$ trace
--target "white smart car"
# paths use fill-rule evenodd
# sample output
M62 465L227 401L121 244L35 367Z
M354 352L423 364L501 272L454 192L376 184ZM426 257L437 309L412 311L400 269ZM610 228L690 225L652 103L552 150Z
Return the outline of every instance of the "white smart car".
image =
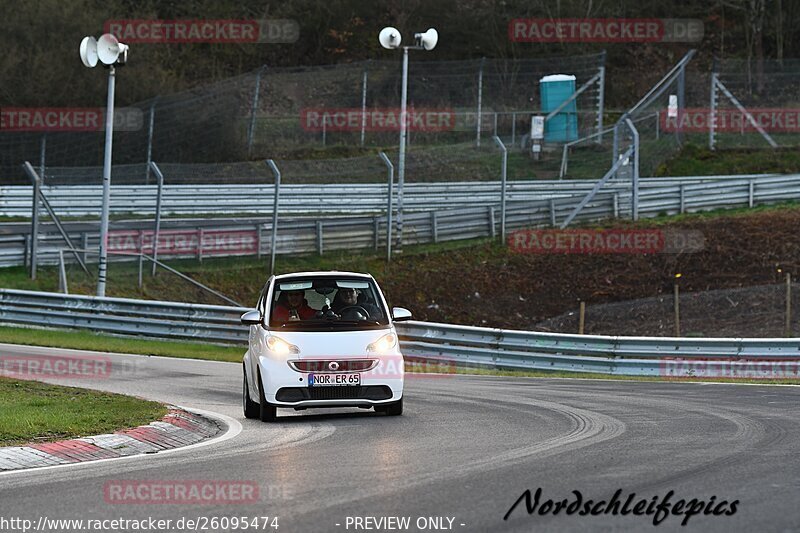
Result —
M262 291L256 308L241 316L242 323L250 326L249 347L243 359L243 407L246 418L259 418L263 421L274 421L277 407L300 409L324 407L350 407L371 408L389 415L402 415L403 405L404 364L393 322L411 319L411 312L402 308L394 308L390 314L384 297L372 275L344 272L305 272L270 277Z

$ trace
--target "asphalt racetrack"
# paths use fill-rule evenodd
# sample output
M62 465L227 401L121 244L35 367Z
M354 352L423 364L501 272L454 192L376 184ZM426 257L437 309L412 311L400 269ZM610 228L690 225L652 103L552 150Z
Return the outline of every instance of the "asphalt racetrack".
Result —
M167 453L0 475L0 517L37 520L41 519L171 519L171 531L203 530L202 526L179 529L176 520L218 517L270 517L270 527L227 528L238 531L314 532L319 531L673 531L800 531L800 387L454 376L407 376L403 417L389 417L358 409L279 411L280 421L273 424L244 419L241 410L241 367L237 364L109 354L119 371L104 379L76 379L56 382L139 396L221 415L229 428L224 438L206 445ZM252 482L259 487L255 503L109 503L107 484L135 481L219 480ZM667 516L654 528L654 514L568 513L568 505L582 509L587 500L608 501L619 488L621 501L662 500L670 491L673 507L679 500L711 503L681 526L686 513ZM0 347L8 355L74 355L76 351L4 345ZM535 509L528 515L524 499L503 519L528 488ZM735 514L714 516L714 508L722 512L737 500ZM556 515L553 503L568 500Z

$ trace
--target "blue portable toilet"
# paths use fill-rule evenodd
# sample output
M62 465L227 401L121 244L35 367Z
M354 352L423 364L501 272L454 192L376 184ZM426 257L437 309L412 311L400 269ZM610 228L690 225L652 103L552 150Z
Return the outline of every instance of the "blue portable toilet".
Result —
M546 115L557 108L575 93L576 77L572 75L556 74L546 76L540 79L540 95L542 112ZM572 141L578 139L577 116L577 106L574 99L545 124L544 141L560 143Z

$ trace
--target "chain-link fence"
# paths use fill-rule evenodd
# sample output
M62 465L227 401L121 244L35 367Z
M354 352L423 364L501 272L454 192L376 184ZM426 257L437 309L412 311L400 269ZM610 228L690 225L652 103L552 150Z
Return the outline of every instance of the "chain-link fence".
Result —
M397 146L402 72L399 59L394 61L370 61L332 66L271 69L267 67L208 86L123 107L121 111L138 118L134 125L114 131L113 161L115 165L146 163L151 160L167 163L213 163L261 158L316 159L320 150L328 156L351 157L375 152L374 148ZM583 89L560 114L572 116L568 122L577 125L578 135L595 130L602 122L605 53L580 56L511 60L492 59L438 62L410 59L408 109L410 146L439 146L449 144L491 144L494 133L516 145L530 129L530 114L541 113L540 78L555 74L573 75L576 90ZM26 160L46 170L55 167L100 166L103 158L103 132L101 126L93 131L0 131L0 172L5 183L26 182L18 167ZM132 83L122 69L118 74L117 84Z
M707 112L696 117L694 121L689 121L689 127L707 130L708 144L711 149L740 148L791 147L800 145L800 93L797 88L800 83L800 60L795 59L777 60L741 60L727 59L714 61L711 80L711 91Z

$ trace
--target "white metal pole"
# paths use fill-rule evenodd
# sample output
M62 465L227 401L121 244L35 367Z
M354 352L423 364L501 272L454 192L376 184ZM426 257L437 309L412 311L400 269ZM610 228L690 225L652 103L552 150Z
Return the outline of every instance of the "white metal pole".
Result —
M398 205L397 225L398 233L398 246L402 249L403 237L403 204L405 169L405 158L407 134L407 105L408 61L408 47L403 47L402 85L401 96L400 127L400 142L398 166L398 193L397 197Z
M112 153L112 144L114 113L115 68L112 64L109 68L107 105L105 125L105 145L103 175L103 191L101 217L99 269L97 289L97 297L104 297L106 289L108 234Z

